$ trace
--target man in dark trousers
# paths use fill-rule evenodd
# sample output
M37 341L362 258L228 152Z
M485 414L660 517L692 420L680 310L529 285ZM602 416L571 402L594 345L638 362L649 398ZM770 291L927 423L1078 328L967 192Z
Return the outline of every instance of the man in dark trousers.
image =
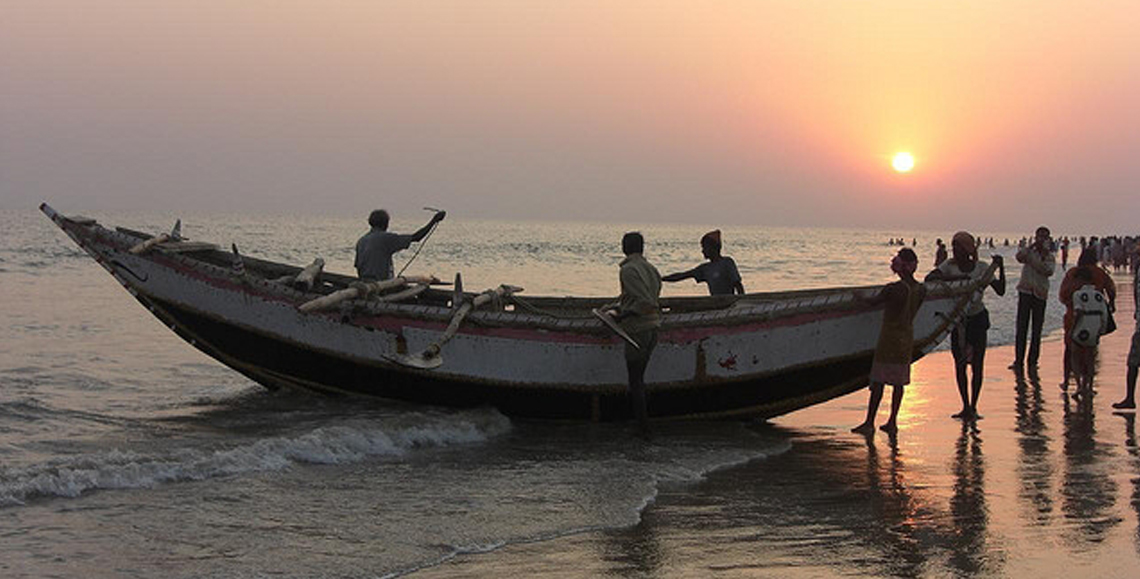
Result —
M626 343L625 354L630 393L635 417L643 436L648 434L646 394L644 376L650 357L657 341L657 331L661 323L659 304L661 288L661 277L657 269L643 257L644 240L640 232L628 232L622 238L622 248L626 258L621 262L619 276L621 292L618 302L610 307L608 312L622 328L640 347Z
M403 235L388 231L389 215L387 211L380 209L371 212L368 221L372 229L359 239L356 248L355 266L359 278L370 281L379 281L393 278L392 256L397 252L408 248L411 243L421 241L431 230L432 226L445 219L446 211L437 211L428 223L413 234Z
M1018 296L1018 307L1016 321L1015 350L1015 359L1009 368L1016 371L1022 371L1026 364L1030 370L1036 370L1038 365L1042 330L1051 277L1056 269L1049 228L1043 226L1036 229L1034 240L1028 246L1019 250L1016 255L1016 260L1023 264L1020 281L1017 286ZM1028 340L1028 359L1026 350Z

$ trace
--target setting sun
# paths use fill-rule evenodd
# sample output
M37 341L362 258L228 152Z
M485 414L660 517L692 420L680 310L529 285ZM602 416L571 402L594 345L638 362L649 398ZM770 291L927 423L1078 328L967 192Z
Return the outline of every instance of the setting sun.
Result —
M914 168L914 156L907 152L899 152L893 157L892 164L893 168L898 172L902 172L903 173L908 172Z

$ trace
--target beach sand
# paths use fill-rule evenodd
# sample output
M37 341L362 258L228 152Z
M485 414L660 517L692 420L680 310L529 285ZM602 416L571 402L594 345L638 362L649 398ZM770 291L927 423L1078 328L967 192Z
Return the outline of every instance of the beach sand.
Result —
M914 366L895 438L878 431L872 439L848 432L862 420L867 398L865 391L773 420L757 429L789 438L793 448L783 454L714 473L698 484L664 486L635 527L591 532L461 556L415 574L419 577L545 576L550 577L833 577L871 576L1140 577L1140 462L1134 413L1114 412L1110 404L1122 398L1134 304L1122 291L1118 332L1102 338L1095 398L1080 404L1060 390L1062 344L1058 334L1045 339L1038 378L1020 378L1007 368L1013 357L1013 346L989 348L980 410L985 418L972 425L949 417L960 408L949 351L929 355ZM886 394L877 425L885 421L891 395Z

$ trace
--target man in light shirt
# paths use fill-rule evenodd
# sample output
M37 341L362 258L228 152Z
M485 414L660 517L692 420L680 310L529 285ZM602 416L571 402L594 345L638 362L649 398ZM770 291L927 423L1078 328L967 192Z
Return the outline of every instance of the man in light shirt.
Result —
M646 390L644 382L644 376L650 356L657 343L657 331L661 324L659 301L662 281L658 270L643 257L644 239L639 232L630 232L623 235L622 246L625 257L620 266L619 278L621 293L617 303L607 307L610 314L639 347L626 343L625 355L629 384L629 389L635 417L643 435L648 435Z
M1036 229L1034 240L1026 247L1019 250L1016 255L1016 260L1023 264L1020 281L1017 286L1018 296L1018 306L1016 322L1015 359L1009 368L1019 372L1024 369L1026 361L1030 370L1035 370L1038 365L1042 330L1051 277L1055 270L1055 259L1051 249L1050 230L1043 226ZM1026 348L1028 340L1028 359L1026 359Z

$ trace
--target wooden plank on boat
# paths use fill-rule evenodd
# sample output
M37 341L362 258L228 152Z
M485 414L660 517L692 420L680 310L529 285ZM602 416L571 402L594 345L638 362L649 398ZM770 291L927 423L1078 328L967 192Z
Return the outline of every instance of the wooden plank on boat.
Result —
M297 307L300 311L307 313L329 309L344 301L357 298L363 294L362 289L357 287L349 287L309 301Z
M443 361L441 353L443 345L452 339L471 310L500 299L513 293L522 292L522 287L503 285L483 292L470 301L465 301L455 312L448 326L439 339L417 354L385 356L389 360L408 367L427 370L438 368L442 365Z
M172 240L169 234L161 234L161 235L148 239L140 243L129 249L129 253L136 255L141 254L162 243Z
M93 225L97 224L97 220L85 216L77 215L72 216L63 216L63 219L78 225L87 226Z
M214 251L221 250L219 246L215 244L206 242L172 241L166 241L155 245L154 248L165 253L187 253L205 251Z
M387 294L376 299L381 302L388 303L403 301L414 297L425 291L429 286L429 284L420 283L398 292Z
M298 306L299 310L306 313L329 309L347 300L378 294L390 289L398 288L410 283L431 285L439 280L433 276L401 276L392 279L375 282L357 282L350 287L310 301Z
M292 284L295 288L307 291L311 290L317 279L323 271L325 263L323 259L318 257L312 263L307 266L297 275Z

